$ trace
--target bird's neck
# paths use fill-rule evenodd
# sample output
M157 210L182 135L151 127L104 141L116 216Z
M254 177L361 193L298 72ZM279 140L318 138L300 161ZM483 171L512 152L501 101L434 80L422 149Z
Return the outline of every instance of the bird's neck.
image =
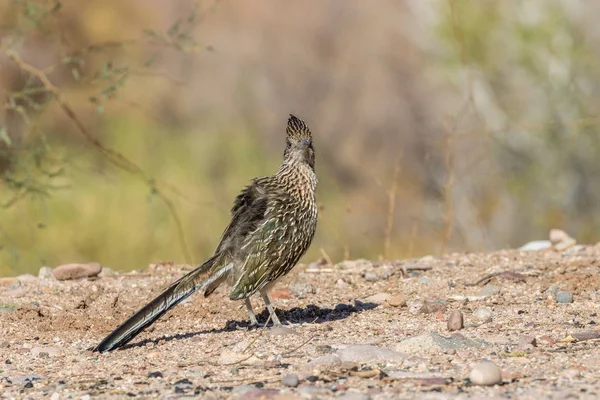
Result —
M318 181L315 171L311 166L304 162L284 162L280 167L275 176L284 183L286 187L294 188L294 192L298 188L302 189L303 194L314 196L314 195Z

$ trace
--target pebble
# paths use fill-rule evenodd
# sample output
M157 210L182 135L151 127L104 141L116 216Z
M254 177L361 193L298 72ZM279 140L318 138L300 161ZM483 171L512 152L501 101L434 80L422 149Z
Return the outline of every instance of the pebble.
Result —
M377 293L363 300L367 303L372 303L379 304L383 303L391 297L389 294L385 293Z
M364 274L364 279L369 282L375 282L379 280L379 278L377 274L372 272L368 272Z
M46 266L42 266L44 267L41 267L38 273L38 278L42 280L53 280L57 279L54 276L51 268Z
M453 311L452 311L448 319L447 326L449 331L455 331L463 329L464 325L464 321L462 312L459 310L455 310Z
M111 268L103 267L100 273L97 275L100 277L108 277L113 276L116 274Z
M83 278L88 277L92 277L97 275L102 271L102 266L98 263L88 263L86 264L73 263L61 265L53 269L53 274L56 279L61 280L67 280Z
M536 251L546 249L552 247L552 243L548 240L540 240L536 241L532 241L520 247L519 250L524 251Z
M406 300L403 296L399 295L395 295L386 300L388 304L393 307L405 307L407 304Z
M490 296L498 294L502 290L498 286L491 284L487 284L479 291L479 295L484 296Z
M447 307L445 303L437 301L433 301L435 302L425 302L421 308L419 312L425 314L438 313L443 313L447 311Z
M490 386L501 383L502 379L502 375L501 371L496 364L490 361L484 361L475 365L472 369L469 375L469 378L473 384L481 386Z
M527 335L519 337L519 345L518 345L520 349L530 349L534 347L537 347L537 341L535 337Z
M367 394L362 393L358 392L348 391L344 393L337 399L350 400L369 400L370 396Z
M152 371L154 372L149 372L147 375L148 378L162 378L163 376L162 372L158 371Z
M270 329L269 328L268 334L271 336L282 336L294 334L292 335L298 335L298 334L294 329L284 326L275 326Z
M0 278L0 285L17 285L19 284L19 280L17 278L11 277L2 277L4 278Z
M558 291L556 294L555 298L558 303L568 304L573 303L573 295L571 292L567 291Z
M402 362L408 358L407 354L399 352L395 350L384 348L372 345L352 345L337 351L337 354L342 362L349 362L364 363L373 362L394 361L398 361Z
M338 279L336 283L336 286L339 288L346 288L350 285L347 282L342 279Z
M297 387L299 383L299 379L297 375L295 374L288 374L283 377L282 382L283 385L289 387Z
M36 282L38 278L31 274L23 274L18 276L17 275L17 280L21 282Z
M491 308L487 307L479 307L473 312L473 316L477 319L484 322L490 322L492 319L492 312Z
M312 360L306 365L306 369L311 371L315 369L330 369L334 367L339 366L342 362L340 358L337 354L328 354L316 358Z

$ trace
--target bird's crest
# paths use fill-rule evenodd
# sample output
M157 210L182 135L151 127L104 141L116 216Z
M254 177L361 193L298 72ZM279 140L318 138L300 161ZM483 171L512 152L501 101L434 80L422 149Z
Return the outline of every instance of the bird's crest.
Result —
M286 130L287 135L289 138L302 139L311 139L311 133L309 129L304 121L291 114L290 115Z

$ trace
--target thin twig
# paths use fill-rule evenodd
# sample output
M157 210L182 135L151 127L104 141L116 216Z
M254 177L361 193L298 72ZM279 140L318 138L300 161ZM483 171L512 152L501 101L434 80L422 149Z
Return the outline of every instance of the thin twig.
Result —
M46 89L51 93L61 109L66 115L76 126L79 132L97 149L105 155L110 162L119 167L137 176L141 179L150 187L151 191L159 197L167 207L175 223L181 248L186 262L191 263L191 257L185 240L182 223L172 202L158 186L156 181L145 173L142 168L128 159L120 153L105 146L88 131L83 122L79 118L68 103L64 99L59 88L52 83L45 72L23 61L16 53L9 49L4 50L8 58L15 62L20 69L39 79Z
M310 337L305 341L298 346L292 349L281 354L283 356L290 354L298 350L304 346L309 342L317 336L315 335L314 335Z

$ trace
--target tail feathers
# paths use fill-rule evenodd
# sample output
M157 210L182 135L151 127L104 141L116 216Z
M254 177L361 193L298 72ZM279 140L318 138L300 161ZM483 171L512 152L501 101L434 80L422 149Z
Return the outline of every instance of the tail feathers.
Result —
M202 290L224 280L228 273L234 265L230 264L225 265L207 278L201 281L198 279L212 267L219 256L215 255L200 266L187 274L175 282L149 303L120 325L97 345L94 351L104 352L113 350L124 345L157 320L169 310L198 290Z

